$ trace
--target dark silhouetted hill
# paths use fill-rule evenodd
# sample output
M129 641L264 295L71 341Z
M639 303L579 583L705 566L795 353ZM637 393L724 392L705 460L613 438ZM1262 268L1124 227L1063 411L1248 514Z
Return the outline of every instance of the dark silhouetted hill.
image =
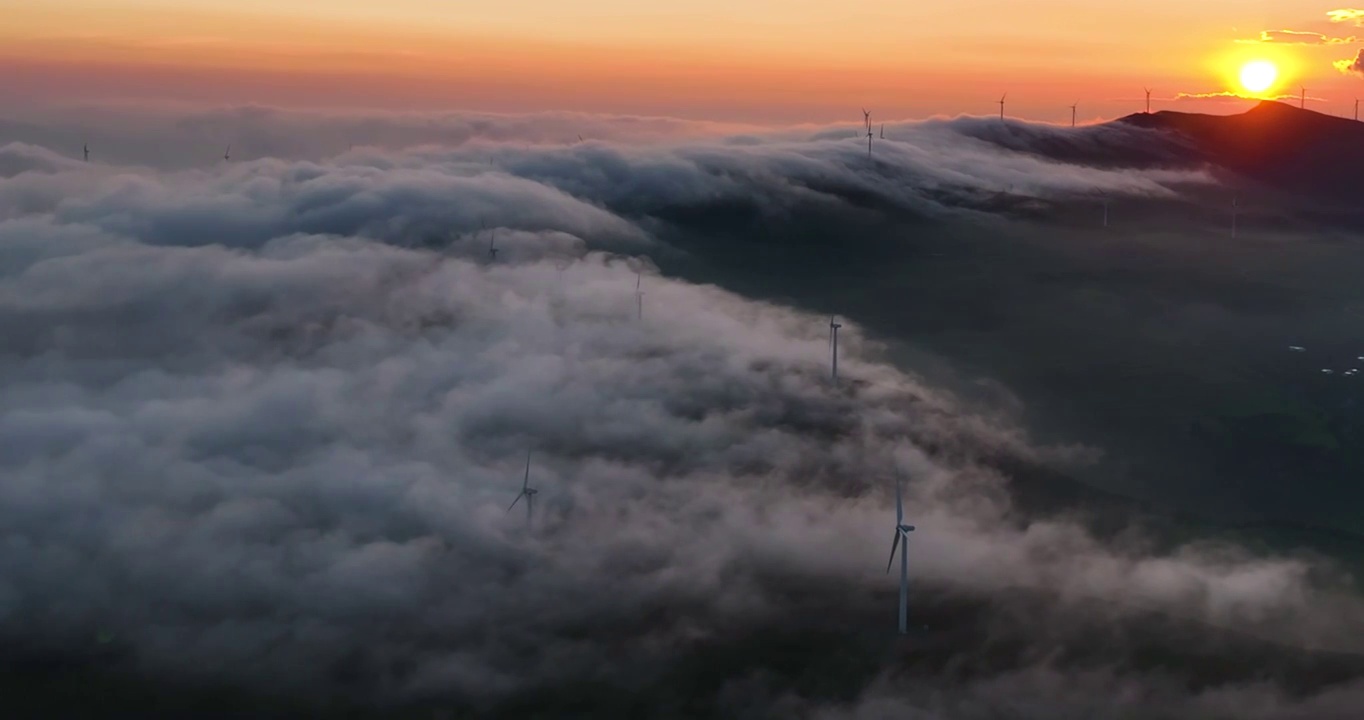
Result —
M1309 196L1323 203L1333 205L1358 203L1364 185L1364 123L1289 106L1280 102L1264 101L1247 112L1224 116L1167 111L1129 115L1113 123L1178 133L1190 141L1203 160L1273 188Z

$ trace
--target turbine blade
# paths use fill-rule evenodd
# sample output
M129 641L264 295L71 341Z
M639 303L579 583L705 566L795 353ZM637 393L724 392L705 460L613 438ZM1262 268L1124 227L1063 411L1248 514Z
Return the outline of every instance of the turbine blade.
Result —
M895 531L894 538L890 555L887 566L886 573L889 573L897 550L901 539L901 533L897 526Z
M507 512L508 514L512 510L517 503L525 494L524 492L517 495L512 504L508 507Z

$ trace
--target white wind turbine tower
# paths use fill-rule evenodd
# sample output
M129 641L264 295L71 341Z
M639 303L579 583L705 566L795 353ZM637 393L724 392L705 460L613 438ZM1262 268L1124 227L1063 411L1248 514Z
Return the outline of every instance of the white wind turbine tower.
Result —
M891 552L886 571L888 575L897 550L900 549L900 588L898 612L898 626L900 635L907 634L907 600L908 588L907 565L907 547L909 538L908 533L914 531L916 527L904 523L902 498L900 482L897 477L896 486L896 524ZM902 538L904 547L900 548Z
M489 251L490 261L495 262L497 257L499 250L495 245L495 228L490 231L490 240ZM486 224L484 226L486 230Z
M524 496L527 501L527 525L531 524L533 508L533 498L538 493L537 489L529 487L528 481L530 465L531 451L528 449L526 462L525 475L523 481L523 487L507 510L507 514L511 511L519 500Z
M1074 128L1076 125L1076 113L1078 104L1078 100L1077 102L1071 105L1070 108L1072 111L1072 123L1071 127Z
M1305 109L1305 86L1300 86L1300 109Z
M1359 119L1359 101L1356 97L1354 107L1354 119L1357 123Z
M83 154L84 162L88 163L89 159L88 141L83 141Z
M1004 117L1004 112L1005 100L1007 96L1007 92L1001 96L1000 101L997 101L1000 107L1000 119L1003 120L1005 116Z
M836 316L831 316L829 327L830 328L829 345L831 352L831 377L833 381L837 382L838 338L838 331L843 325L836 322Z
M1144 88L1145 94L1145 113L1150 115L1151 111L1150 107L1151 91L1149 88Z

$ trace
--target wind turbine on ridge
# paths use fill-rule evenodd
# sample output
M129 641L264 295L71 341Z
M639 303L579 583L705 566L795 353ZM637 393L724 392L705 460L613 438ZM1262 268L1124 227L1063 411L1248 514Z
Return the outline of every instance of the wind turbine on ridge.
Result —
M1305 86L1300 86L1300 109L1305 109Z
M525 497L527 501L527 525L529 526L532 520L533 504L533 498L538 492L538 490L529 486L528 482L530 465L531 451L528 449L526 462L525 475L523 481L523 487L507 510L507 514L512 510L522 497Z
M1151 111L1150 106L1151 93L1151 89L1147 88L1144 88L1145 92L1145 113L1150 115Z
M833 381L837 382L838 338L838 331L843 325L836 322L836 316L831 316L829 327L830 328L829 345L831 352L831 377Z
M1072 111L1072 123L1071 127L1074 128L1076 125L1076 113L1078 104L1078 100L1077 102L1071 105L1070 108Z
M1000 119L1003 120L1004 118L1004 112L1005 100L1007 96L1007 92L1005 92L997 102L1000 107Z
M886 571L887 575L894 561L896 552L900 549L900 589L898 611L898 628L901 635L907 634L907 603L908 587L907 564L907 548L909 537L908 533L915 531L915 526L904 524L904 517L900 479L896 478L896 523L892 547ZM902 538L904 547L900 548Z

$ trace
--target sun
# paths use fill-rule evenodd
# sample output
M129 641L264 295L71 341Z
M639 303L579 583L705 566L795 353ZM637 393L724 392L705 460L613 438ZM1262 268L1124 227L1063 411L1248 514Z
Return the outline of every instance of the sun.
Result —
M1272 62L1264 60L1255 60L1247 63L1241 68L1239 78L1242 85L1245 89L1253 93L1260 93L1269 89L1277 79L1278 69Z

